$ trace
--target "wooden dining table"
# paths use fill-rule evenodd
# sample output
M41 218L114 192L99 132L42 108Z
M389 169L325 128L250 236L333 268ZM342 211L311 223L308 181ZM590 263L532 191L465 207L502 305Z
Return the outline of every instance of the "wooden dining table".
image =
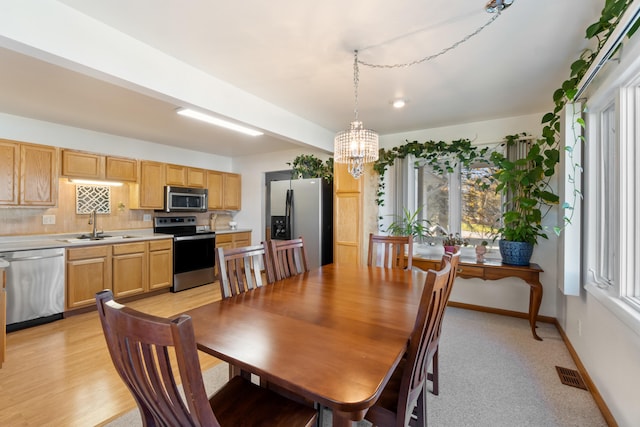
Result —
M223 300L211 303L186 312L193 320L198 348L242 370L259 375L261 379L333 410L333 427L346 426L363 419L367 411L376 401L407 348L408 340L415 322L426 273L420 270L412 271L340 264L332 264Z

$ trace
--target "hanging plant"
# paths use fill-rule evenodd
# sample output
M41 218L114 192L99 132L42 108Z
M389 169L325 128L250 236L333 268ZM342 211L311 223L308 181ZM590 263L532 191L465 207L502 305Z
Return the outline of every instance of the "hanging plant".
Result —
M314 155L310 154L308 155L299 155L291 162L287 162L288 165L292 167L292 179L315 178L323 178L329 182L333 182L333 157L331 157L324 162Z

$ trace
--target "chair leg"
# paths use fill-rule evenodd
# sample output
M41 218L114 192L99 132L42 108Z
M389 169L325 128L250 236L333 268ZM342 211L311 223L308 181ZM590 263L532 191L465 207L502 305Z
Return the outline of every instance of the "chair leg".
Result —
M439 358L439 347L435 352L433 357L432 366L432 375L433 391L432 393L437 396L439 393L439 362L438 364Z
M410 424L413 427L427 427L427 403L426 382L417 400L417 404L414 410L413 414L415 417Z

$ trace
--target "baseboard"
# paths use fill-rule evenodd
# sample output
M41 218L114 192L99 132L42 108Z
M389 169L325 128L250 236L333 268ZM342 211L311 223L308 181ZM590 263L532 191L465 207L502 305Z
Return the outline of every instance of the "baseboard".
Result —
M578 355L557 319L556 319L554 323L561 336L585 383L589 391L593 397L606 422L609 427L618 427L617 423L604 400L589 375L586 369L582 363Z
M447 305L453 307L477 311L519 318L529 319L528 313L514 311L495 308L451 301L449 301ZM551 323L555 324L557 320L553 317L543 316L538 315L537 320L538 321L546 323Z
M538 315L537 320L541 322L550 323L554 324L567 348L576 366L595 401L597 406L601 412L605 421L609 427L618 427L617 423L604 400L600 394L581 361L566 334L555 317L543 316ZM528 313L514 311L476 305L449 301L447 305L453 307L513 317L527 319L529 318Z

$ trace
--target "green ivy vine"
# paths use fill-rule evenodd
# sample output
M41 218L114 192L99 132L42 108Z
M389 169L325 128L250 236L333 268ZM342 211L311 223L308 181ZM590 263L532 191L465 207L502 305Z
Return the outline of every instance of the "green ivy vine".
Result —
M559 198L550 188L550 181L560 160L562 112L567 105L574 103L580 82L593 63L624 13L633 0L606 0L599 20L587 28L585 38L597 41L594 48L583 52L579 59L571 64L569 77L553 94L554 109L542 117L542 137L531 142L527 155L522 159L511 161L498 151L474 147L468 139L457 140L450 143L430 141L422 143L415 141L387 150L381 149L379 159L374 165L374 170L380 175L376 200L379 206L384 204L384 173L398 158L402 159L410 154L432 166L434 171L440 173L451 172L458 163L465 167L480 159L487 160L498 169L491 178L498 182L497 191L510 196L502 217L503 222L499 232L501 239L536 243L538 237L548 238L540 222L551 206L559 203ZM575 182L582 170L579 161L572 157L576 146L584 142L581 130L585 125L583 119L579 118L572 125L574 136L573 144L568 144L563 148L567 153L569 173L569 182ZM563 217L564 227L558 226L553 228L556 234L560 234L563 228L570 224L577 199L583 196L575 187L571 194L572 199L564 201L561 206L570 212ZM505 136L506 145L517 143L524 134ZM640 25L640 20L626 34L630 39Z

